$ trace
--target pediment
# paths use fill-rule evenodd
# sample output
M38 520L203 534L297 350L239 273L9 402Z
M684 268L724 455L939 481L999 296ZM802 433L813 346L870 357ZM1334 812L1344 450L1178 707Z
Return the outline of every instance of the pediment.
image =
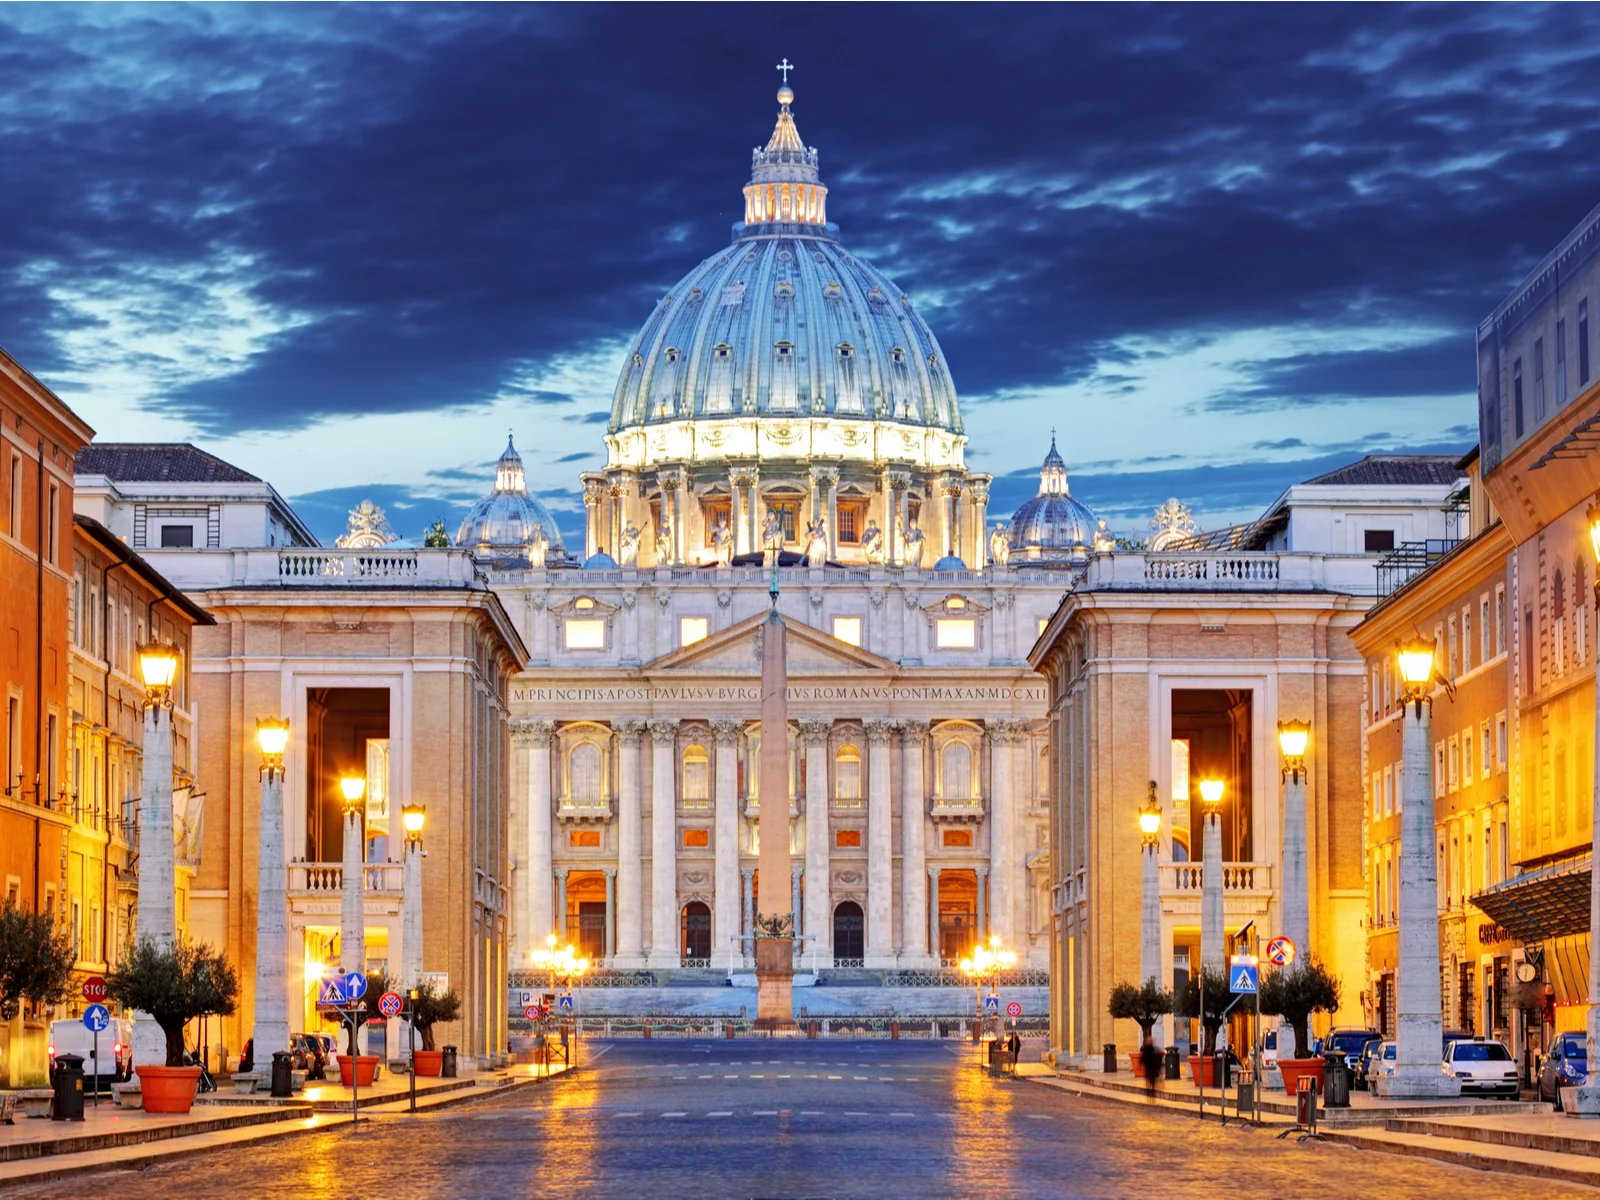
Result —
M760 645L767 614L758 614L692 645L674 650L643 665L644 672L677 671L747 673L760 673ZM836 674L842 672L897 672L898 665L882 657L839 640L792 617L784 617L789 675Z

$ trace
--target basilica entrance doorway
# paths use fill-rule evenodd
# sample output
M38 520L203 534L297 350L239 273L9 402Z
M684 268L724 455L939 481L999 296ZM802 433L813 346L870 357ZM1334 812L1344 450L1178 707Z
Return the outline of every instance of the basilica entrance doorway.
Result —
M704 902L694 901L684 906L682 913L681 958L683 966L710 966L712 921L710 909Z
M978 881L976 871L968 869L944 869L939 881L938 957L952 966L969 953L980 936L978 914Z
M833 920L833 942L834 964L839 967L861 967L864 962L864 917L861 907L853 901L844 901L836 907Z

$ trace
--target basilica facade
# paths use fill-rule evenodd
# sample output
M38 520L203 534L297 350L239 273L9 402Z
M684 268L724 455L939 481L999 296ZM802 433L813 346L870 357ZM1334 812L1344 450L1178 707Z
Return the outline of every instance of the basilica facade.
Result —
M565 548L510 445L497 465L494 489L457 530L457 544L472 548L529 649L530 664L511 684L512 965L553 932L615 968L734 967L751 962L759 804L774 797L790 808L791 893L803 966L925 969L954 961L979 937L997 936L1040 967L1048 960L1045 688L1026 663L1028 650L1103 527L1070 495L1064 462L1052 444L1036 498L1012 522L987 527L988 476L968 471L957 392L934 335L898 286L846 248L827 217L817 151L800 142L785 86L772 138L754 153L744 213L729 243L692 270L655 306L622 363L606 436L606 470L583 476L586 520L583 550ZM787 780L758 780L759 634L774 573L791 645Z

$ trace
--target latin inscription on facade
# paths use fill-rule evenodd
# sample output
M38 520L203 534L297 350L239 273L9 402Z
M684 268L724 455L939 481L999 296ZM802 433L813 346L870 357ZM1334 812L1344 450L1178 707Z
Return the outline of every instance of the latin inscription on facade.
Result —
M1043 705L1047 700L1044 686L980 685L821 685L791 684L787 689L790 702L867 702L881 704L925 702L1019 702ZM530 704L597 703L747 702L754 704L760 701L759 685L674 685L658 686L630 684L609 686L512 687L512 703Z

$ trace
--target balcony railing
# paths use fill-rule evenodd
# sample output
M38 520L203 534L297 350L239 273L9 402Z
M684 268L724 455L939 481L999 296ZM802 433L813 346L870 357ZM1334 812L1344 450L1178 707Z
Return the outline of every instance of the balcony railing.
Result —
M562 797L557 806L556 813L558 821L568 823L609 822L612 816L612 801L608 798L584 798Z
M1222 866L1223 893L1270 893L1272 889L1272 865L1267 863L1237 862L1225 862ZM1198 896L1204 888L1204 867L1201 862L1160 863L1160 888L1163 893L1191 894Z
M456 549L362 550L311 548L267 548L188 551L181 557L161 556L159 549L151 551L160 558L162 570L186 588L279 587L383 588L388 587L484 587L485 579L469 552Z
M296 862L288 866L288 891L290 895L313 896L339 894L343 888L344 870L342 863L324 863ZM362 866L364 892L399 898L403 889L403 866L399 863L367 863Z
M1335 592L1366 595L1374 593L1371 555L1228 550L1218 551L1123 552L1096 554L1086 564L1082 587L1086 590L1238 592L1293 593L1298 592Z
M932 796L929 805L929 814L936 821L974 823L981 820L985 811L985 801L983 797L956 797Z

